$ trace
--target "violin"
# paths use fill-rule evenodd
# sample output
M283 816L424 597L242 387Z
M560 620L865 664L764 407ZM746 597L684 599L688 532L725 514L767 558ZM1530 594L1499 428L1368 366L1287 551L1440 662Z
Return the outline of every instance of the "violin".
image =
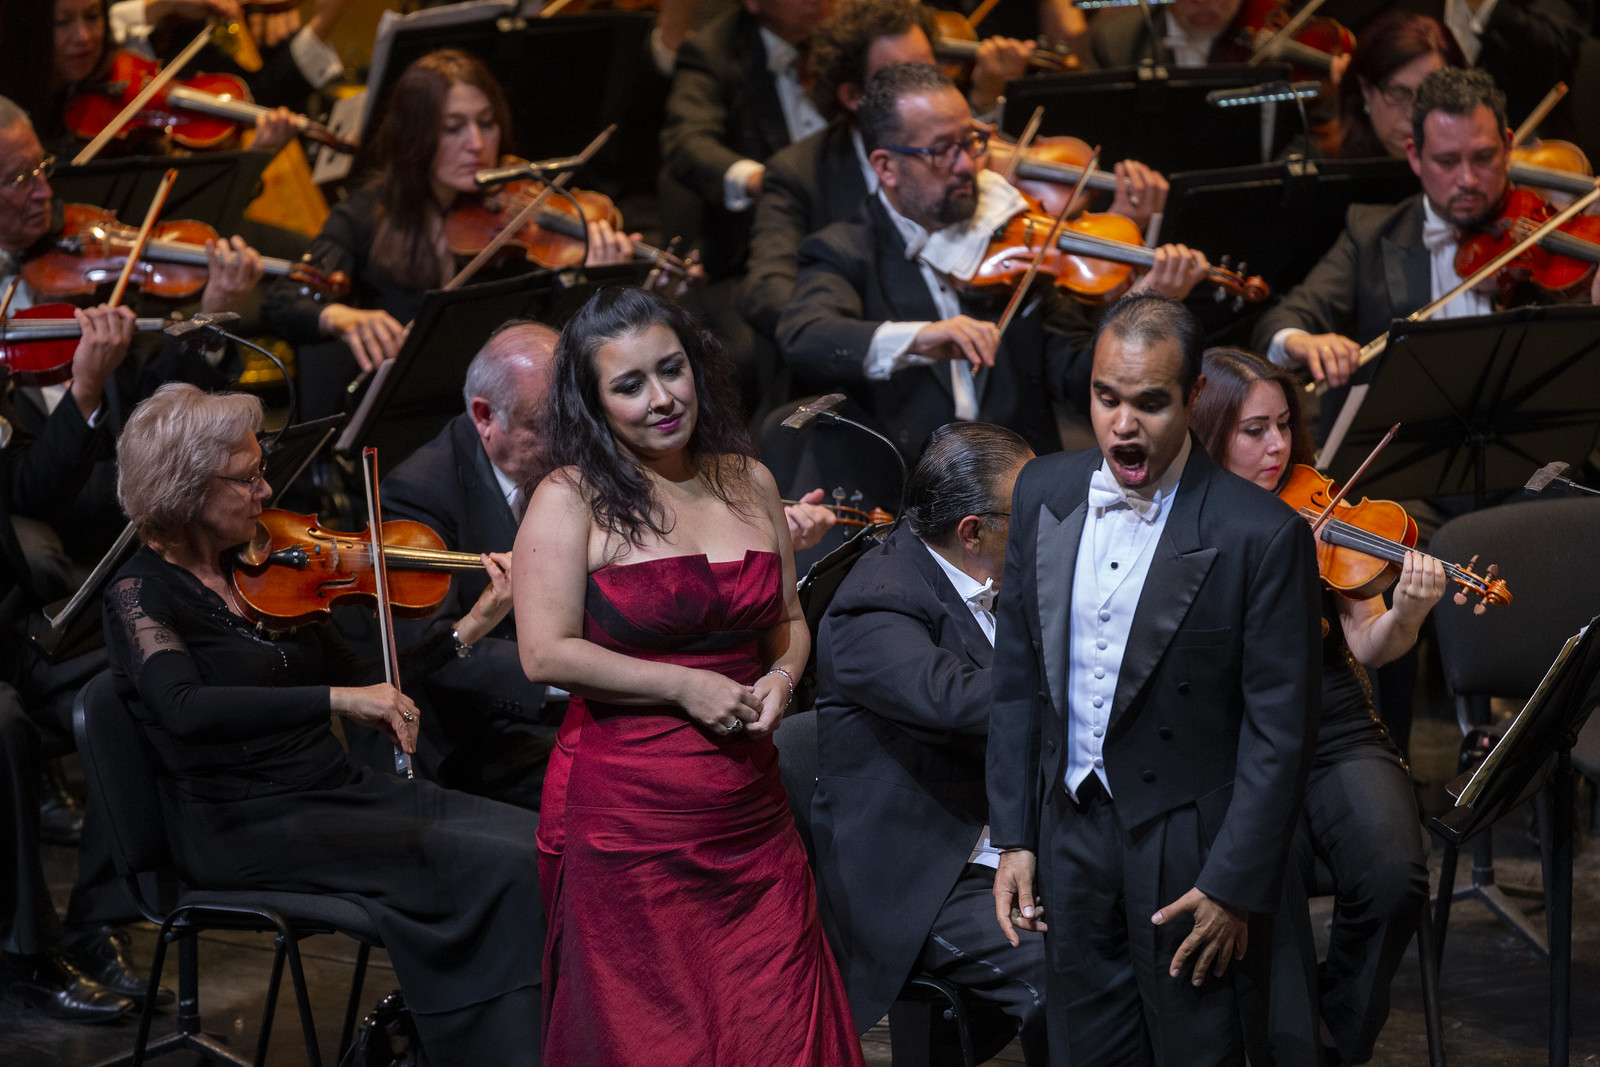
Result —
M933 9L937 37L932 43L936 58L955 61L961 64L970 64L975 58L981 40L967 17L956 11ZM1059 72L1078 69L1080 63L1076 56L1043 48L1036 48L1029 54L1027 65L1029 70Z
M82 331L71 304L39 304L19 311L9 318L0 319L0 365L19 385L33 386L60 384L72 378L72 362ZM138 318L134 327L137 332L161 331L169 322L161 318Z
M1110 213L1088 213L1066 221L1053 249L1047 252L1038 269L1055 277L1056 283L1087 303L1100 303L1120 292L1132 278L1134 268L1147 268L1155 264L1155 251L1144 246L1138 226L1124 216ZM1015 286L1032 265L1056 220L1030 211L1014 217L994 235L977 271L966 284L979 289ZM1247 277L1223 265L1211 265L1205 282L1217 289L1219 300L1231 295L1237 303L1263 301L1271 292L1261 277Z
M1010 171L1010 184L1039 204L1042 211L1053 216L1060 213L1093 156L1093 149L1080 138L1069 136L1036 137ZM1014 144L997 138L990 138L989 168L1003 173L1006 163L1015 150ZM1085 184L1085 188L1115 194L1118 182L1112 171L1096 169Z
M315 517L270 507L261 513L254 538L237 550L231 580L241 610L251 621L277 628L297 627L325 619L333 608L347 602L375 606L377 598L373 549L367 532L347 533L325 528ZM440 536L425 524L409 520L393 520L382 523L382 545L388 573L387 594L394 613L404 618L424 618L436 612L448 594L452 573L484 569L479 554L447 551Z
M1418 538L1417 524L1397 502L1364 498L1355 504L1341 499L1321 529L1316 548L1319 571L1324 585L1351 600L1365 600L1382 594L1399 575L1407 552L1413 550ZM1336 493L1334 482L1307 464L1296 464L1278 491L1278 496L1315 525ZM1466 604L1468 592L1481 598L1474 611L1481 615L1490 604L1504 606L1513 599L1504 581L1498 577L1497 565L1489 564L1484 578L1473 572L1476 556L1465 567L1441 561L1448 578L1463 588L1454 595L1456 604Z
M527 260L544 269L558 270L582 266L587 252L587 221L604 219L617 231L623 230L623 216L609 196L591 191L564 188L559 195L550 197L523 229L507 241L504 247L519 251ZM520 179L480 198L456 205L445 218L444 229L449 251L460 257L477 256L544 188L544 182ZM704 277L693 257L683 258L641 242L633 242L634 259L653 265L651 286L673 287L679 294Z
M93 300L101 287L114 281L125 263L137 235L136 228L121 224L110 210L82 204L66 204L63 230L51 249L25 262L20 274L37 293L59 299ZM192 219L159 222L131 278L147 295L181 302L195 297L208 281L208 261L203 242L220 239L215 229ZM262 256L264 274L275 277L286 277L337 298L349 294L350 280L342 271L327 276L307 263Z
M1285 0L1246 0L1235 20L1235 34L1232 39L1221 42L1219 62L1248 62L1253 58L1265 34L1276 34L1262 59L1290 63L1290 81L1311 80L1322 82L1325 96L1331 96L1330 72L1334 57L1353 53L1356 43L1354 35L1336 20L1320 15L1310 16L1288 35L1278 32L1288 25L1294 14Z
M821 507L834 513L839 526L858 528L894 522L894 516L883 508L877 507L867 510L859 506L864 502L864 495L859 489L848 495L843 487L838 487L832 492L833 503L810 505ZM785 506L798 505L801 501L785 499L780 501Z
M1501 306L1508 306L1527 283L1559 300L1570 299L1585 292L1600 259L1600 216L1579 215L1569 219L1501 269L1495 276ZM1542 197L1528 189L1508 188L1495 216L1460 241L1454 263L1457 273L1465 279L1510 248L1556 212Z
M155 95L118 136L119 140L135 129L168 133L177 145L194 151L214 150L229 142L242 127L253 127L258 117L271 109L253 103L247 85L240 79L230 74L199 74L186 79L176 79ZM65 125L77 138L92 139L106 128L161 69L161 64L124 50L117 52L102 82L82 88L67 105L64 115ZM297 114L293 123L299 133L338 152L353 153L359 146L305 116Z

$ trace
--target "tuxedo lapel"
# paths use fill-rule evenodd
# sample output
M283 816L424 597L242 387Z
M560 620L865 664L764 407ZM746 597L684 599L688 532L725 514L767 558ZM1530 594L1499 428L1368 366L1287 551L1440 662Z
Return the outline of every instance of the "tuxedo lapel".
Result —
M742 17L741 38L743 42L745 87L749 105L762 137L766 142L766 156L790 144L790 135L777 92L774 75L769 71L766 49L754 16Z
M1380 238L1385 283L1390 309L1389 320L1407 315L1430 302L1432 298L1430 257L1422 243L1423 210L1420 197L1391 235L1385 235Z
M1064 496L1066 500L1078 499L1078 504L1063 518L1058 518L1046 503L1040 505L1036 539L1035 586L1038 605L1040 638L1044 654L1046 677L1053 705L1065 719L1068 707L1068 665L1070 654L1070 615L1077 556L1087 511L1086 490L1081 488L1077 492Z
M972 612L926 546L915 535L905 523L895 533L896 549L904 554L929 587L952 620L967 655L981 669L991 668L993 660L993 648Z
M941 319L918 263L906 258L906 244L877 196L867 196L865 203L872 227L880 238L877 243L878 295L884 306L883 321L900 322L933 322ZM947 396L954 397L947 364L939 362L924 369Z
M1219 550L1202 544L1199 521L1208 484L1216 469L1195 440L1169 516L1158 541L1133 620L1120 669L1109 725L1114 730L1119 717L1148 679L1184 619Z
M508 550L516 539L517 527L516 521L495 477L493 468L471 423L466 421L466 436L458 432L456 443L458 456L471 456L470 460L462 460L462 480L466 490L463 529L473 531L472 543L493 546L495 551Z

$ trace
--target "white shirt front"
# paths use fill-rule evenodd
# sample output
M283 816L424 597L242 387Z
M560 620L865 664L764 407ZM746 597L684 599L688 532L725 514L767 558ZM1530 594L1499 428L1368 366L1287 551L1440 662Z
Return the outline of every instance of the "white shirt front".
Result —
M767 68L773 75L775 87L791 143L795 143L821 130L826 124L800 81L796 65L799 54L795 47L763 27L758 30L767 55ZM754 174L764 170L764 163L750 159L741 159L730 165L724 176L724 197L727 210L737 212L748 210L755 201L748 193L748 179Z
M995 617L992 608L993 579L980 584L972 577L953 565L931 546L925 546L975 619L992 647L995 639ZM985 825L967 862L994 868L998 867L1000 850L991 845L989 825ZM981 606L986 598L991 603L989 608Z
M1142 517L1126 504L1106 507L1088 507L1075 565L1069 629L1067 761L1064 782L1072 797L1090 773L1097 775L1109 795L1112 791L1104 769L1103 748L1128 639L1145 580L1191 450L1188 438L1151 495L1128 493L1152 501ZM1114 478L1104 460L1100 469L1106 478Z
M1174 65L1178 67L1203 67L1208 65L1210 51L1218 35L1192 34L1169 15L1166 19L1166 31L1164 42L1172 57Z
M1490 19L1497 0L1486 0L1475 13L1464 0L1446 0L1443 22L1455 38L1469 66L1475 65L1482 48L1481 37Z
M1459 284L1463 279L1455 270L1454 262L1458 247L1454 226L1435 211L1430 200L1423 196L1424 218L1423 242L1429 253L1430 275L1430 302L1439 298ZM1435 319L1461 318L1490 314L1494 310L1492 296L1473 290L1459 295L1434 314ZM1310 332L1296 327L1285 327L1274 334L1268 349L1268 359L1280 366L1292 366L1295 362L1285 350L1285 343L1292 336Z

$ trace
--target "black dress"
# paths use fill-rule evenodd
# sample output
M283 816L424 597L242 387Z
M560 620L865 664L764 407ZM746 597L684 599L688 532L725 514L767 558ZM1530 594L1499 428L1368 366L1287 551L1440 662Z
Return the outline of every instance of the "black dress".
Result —
M1318 1019L1326 1023L1344 1063L1367 1063L1389 1013L1389 987L1414 932L1429 885L1420 819L1408 770L1373 707L1369 680L1347 645L1333 593L1325 591L1321 715L1313 766L1307 782L1302 819L1287 864L1282 912L1274 926L1272 995L1273 1060L1281 1067L1298 1063L1316 1067ZM1307 916L1307 898L1332 888L1336 895L1326 960L1319 965Z
M193 576L143 548L123 567L107 594L106 630L113 675L157 757L169 840L178 870L190 883L211 888L337 893L363 906L379 928L432 1063L537 1063L540 966L544 933L537 875L536 816L508 805L349 765L330 724L329 684L361 684L353 657L331 626L305 627L275 641L259 634ZM421 675L453 654L447 634L406 651L407 671Z

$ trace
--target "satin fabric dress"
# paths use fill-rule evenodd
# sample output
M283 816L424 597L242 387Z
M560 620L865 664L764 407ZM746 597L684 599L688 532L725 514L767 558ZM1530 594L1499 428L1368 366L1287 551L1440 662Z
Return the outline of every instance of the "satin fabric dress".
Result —
M712 737L676 706L617 706L573 697L547 774L539 833L541 880L550 928L545 957L545 1064L550 1065L638 1065L859 1065L862 1059L842 982L817 918L813 880L778 777L777 752L770 738ZM750 551L739 561L712 563L699 554L608 566L589 576L583 636L604 648L643 659L711 670L748 685L766 672L759 639L784 616L781 558L774 553Z

